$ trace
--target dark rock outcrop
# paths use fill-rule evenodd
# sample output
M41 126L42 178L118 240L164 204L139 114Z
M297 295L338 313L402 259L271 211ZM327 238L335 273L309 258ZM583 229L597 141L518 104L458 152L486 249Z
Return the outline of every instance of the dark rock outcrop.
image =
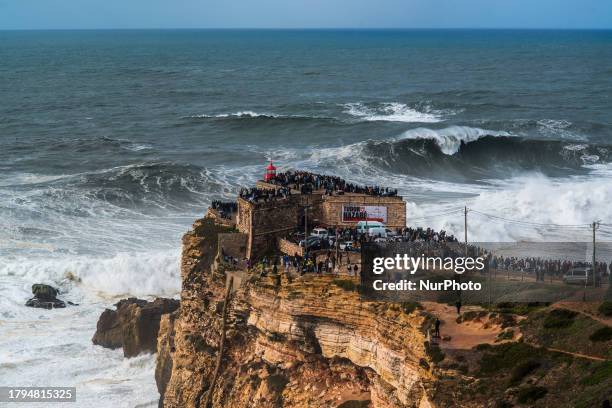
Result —
M55 288L49 285L43 284L35 284L31 286L34 297L28 300L25 305L29 307L43 308L47 309L60 308L65 308L67 303L57 298L59 291Z
M151 302L134 298L120 300L116 305L116 310L106 309L101 315L97 324L97 329L92 339L94 344L113 349L123 347L124 357L132 357L144 352L154 353L157 348L157 339L162 315L174 312L179 308L179 301L174 299L158 298Z

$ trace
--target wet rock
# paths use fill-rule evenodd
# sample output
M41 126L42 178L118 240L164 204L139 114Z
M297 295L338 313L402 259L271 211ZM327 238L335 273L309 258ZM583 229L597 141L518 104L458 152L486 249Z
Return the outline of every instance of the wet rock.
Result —
M154 353L157 348L157 339L162 315L174 312L179 306L179 301L174 299L158 298L151 302L134 298L122 299L115 305L117 310L106 309L99 318L96 332L91 340L94 344L113 349L123 347L124 357L132 357L144 352Z
M35 297L28 300L25 305L29 307L42 308L47 309L62 308L66 308L66 303L58 299L48 300L43 300Z
M67 304L63 301L56 298L59 293L57 289L49 285L43 284L35 284L31 286L34 297L28 300L25 305L29 307L42 308L46 309L61 308L65 308Z

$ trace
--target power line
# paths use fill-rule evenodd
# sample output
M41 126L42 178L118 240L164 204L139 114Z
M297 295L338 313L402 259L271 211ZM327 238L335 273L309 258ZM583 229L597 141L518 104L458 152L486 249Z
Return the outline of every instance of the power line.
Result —
M481 212L473 209L469 211L489 218L498 220L519 225L522 225L534 227L560 228L575 229L589 228L592 224L565 224L545 223L541 223L525 221L511 219Z
M569 229L573 230L590 229L592 224L566 224L546 223L542 223L518 220L499 216L479 211L471 208L467 208L467 212L472 212L491 219L520 226L531 227L539 227L553 229ZM458 209L432 214L426 215L416 218L411 219L410 221L418 221L464 212L465 208L456 208ZM612 224L598 222L598 226L608 227L612 228Z
M459 210L455 210L441 213L432 214L424 216L417 218L410 219L410 221L417 221L422 220L444 216L453 214L464 211L462 210L464 209L457 209Z

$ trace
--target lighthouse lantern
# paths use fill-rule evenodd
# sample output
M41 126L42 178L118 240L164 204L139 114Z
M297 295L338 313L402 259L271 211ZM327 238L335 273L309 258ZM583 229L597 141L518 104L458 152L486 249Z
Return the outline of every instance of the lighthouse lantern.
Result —
M275 178L276 174L276 168L270 160L270 164L267 166L264 177L264 181L269 181Z

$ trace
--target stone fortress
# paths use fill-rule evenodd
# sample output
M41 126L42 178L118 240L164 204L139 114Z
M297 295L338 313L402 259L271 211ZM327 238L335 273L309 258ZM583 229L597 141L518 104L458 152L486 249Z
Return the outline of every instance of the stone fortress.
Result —
M276 252L286 253L292 255L301 251L297 246L284 239L287 235L297 231L304 231L306 223L309 230L315 227L355 227L360 220L368 220L363 214L371 214L370 220L380 220L389 228L402 228L406 226L406 204L402 197L395 195L391 196L369 195L364 193L336 192L329 194L322 188L305 194L293 186L287 197L276 197L270 200L251 201L241 197L237 198L237 212L229 218L221 217L218 211L209 208L206 216L224 225L235 226L238 232L230 235L221 235L219 244L223 251L237 259L256 259L267 253ZM282 189L280 185L271 183L276 169L270 165L264 178L256 183L256 188L265 191ZM348 217L351 210L360 212L361 217Z

